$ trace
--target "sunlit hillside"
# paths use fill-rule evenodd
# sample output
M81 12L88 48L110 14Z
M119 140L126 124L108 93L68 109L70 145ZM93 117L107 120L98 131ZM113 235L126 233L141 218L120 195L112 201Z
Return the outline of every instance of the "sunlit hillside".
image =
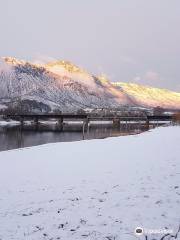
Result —
M180 93L178 93L167 90L144 86L132 83L127 83L119 82L113 83L104 75L96 76L68 61L55 61L44 64L36 64L10 57L5 57L3 68L0 69L0 102L1 106L8 105L8 103L22 100L25 101L34 101L38 104L45 104L49 110L58 109L64 111L76 111L77 109L92 108L117 108L123 106L155 107L159 106L163 108L174 109L180 109Z
M117 83L113 83L113 85L122 90L134 101L139 105L145 106L152 107L160 106L166 108L175 108L180 109L180 93L171 91L166 89L161 89L148 86L139 85L139 84L130 83L116 82Z

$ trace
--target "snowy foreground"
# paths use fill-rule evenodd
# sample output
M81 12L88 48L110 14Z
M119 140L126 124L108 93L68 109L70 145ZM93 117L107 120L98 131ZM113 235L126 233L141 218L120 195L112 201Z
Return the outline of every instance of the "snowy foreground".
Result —
M169 229L173 235L177 234L180 221L180 127L163 127L138 135L87 141L64 143L49 144L41 146L3 152L0 153L0 240L18 239L37 240L45 239L79 240L83 239L94 240L120 240L145 239L145 235L138 237L133 233L136 227L144 227L145 231ZM165 233L153 235L149 232L146 239L160 239ZM167 236L164 240L174 238ZM176 239L180 238L180 232Z

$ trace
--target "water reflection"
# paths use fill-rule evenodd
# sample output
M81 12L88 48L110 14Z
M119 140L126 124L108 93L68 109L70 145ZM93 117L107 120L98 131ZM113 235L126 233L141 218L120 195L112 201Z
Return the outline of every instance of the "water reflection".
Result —
M83 135L82 126L76 126L72 127L65 126L63 131L59 131L53 126L41 126L37 131L31 126L24 126L23 129L19 126L9 127L11 126L5 127L0 127L0 151L20 148L39 145L47 143L58 142L68 142L81 140L86 139L99 139L108 137L125 136L123 135L137 134L147 130L147 125L131 124L127 125L125 124L118 128L114 128L110 125L97 126L95 125L89 127Z

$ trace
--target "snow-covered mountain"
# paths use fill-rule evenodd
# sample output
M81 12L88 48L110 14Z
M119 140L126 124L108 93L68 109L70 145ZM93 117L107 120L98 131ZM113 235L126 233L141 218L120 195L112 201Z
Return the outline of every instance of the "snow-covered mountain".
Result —
M52 109L56 108L66 112L88 107L94 108L101 107L118 107L124 105L135 105L125 93L121 90L117 89L109 82L103 82L103 79L93 76L69 62L63 61L58 61L43 65L39 65L17 60L13 58L3 58L9 67L4 70L1 70L0 77L0 100L2 104L18 100L30 100L45 104Z
M94 76L82 69L67 61L56 61L45 64L36 64L9 57L5 57L3 67L0 67L0 106L8 106L13 103L23 103L29 110L52 111L50 110L58 109L64 112L74 111L85 108L95 108L104 107L115 108L123 106L140 106L151 107L160 106L166 108L180 109L180 93L175 93L165 90L155 89L132 84L119 83L113 84L103 76L99 77Z
M131 98L134 103L140 106L149 107L155 107L159 106L163 108L170 109L180 109L180 93L171 91L166 89L161 89L148 86L144 86L139 84L130 83L117 82L112 84L121 90L122 90Z

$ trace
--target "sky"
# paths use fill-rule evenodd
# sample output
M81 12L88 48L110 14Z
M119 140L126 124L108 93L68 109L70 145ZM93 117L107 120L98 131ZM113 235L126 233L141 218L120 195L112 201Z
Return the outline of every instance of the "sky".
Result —
M180 92L180 0L91 0L87 1L83 0L0 0L0 56L10 56L32 61L50 61L56 59L66 60L70 61L94 74L104 74L112 81L119 81L140 83L157 87L166 88Z

